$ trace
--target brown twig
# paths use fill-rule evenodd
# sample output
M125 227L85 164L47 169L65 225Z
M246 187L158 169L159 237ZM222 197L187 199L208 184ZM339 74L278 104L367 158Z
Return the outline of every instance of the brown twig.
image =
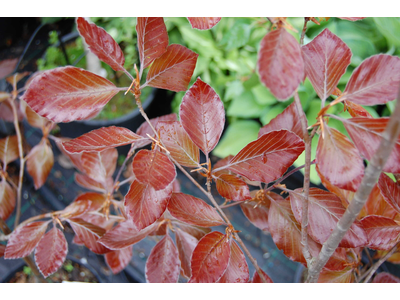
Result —
M300 45L302 46L304 43L304 39L307 28L307 24L310 19L309 17L305 17L304 20L304 24L301 35L300 40Z

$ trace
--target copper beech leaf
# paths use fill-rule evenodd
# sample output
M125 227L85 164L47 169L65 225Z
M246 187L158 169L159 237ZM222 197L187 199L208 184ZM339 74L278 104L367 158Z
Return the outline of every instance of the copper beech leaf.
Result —
M179 278L180 269L180 265L179 254L177 249L171 237L167 234L164 238L155 245L150 254L147 260L145 270L146 277L146 281L152 283L177 283Z
M136 27L138 48L141 65L141 71L149 66L154 60L162 55L166 51L168 44L169 40L167 30L164 21L162 17L138 17Z
M181 264L181 274L187 278L191 278L191 259L193 251L197 245L198 241L195 237L178 228L175 232L175 235L177 247Z
M90 131L77 138L64 142L63 141L63 146L66 151L72 153L88 152L103 151L103 150L116 147L134 143L138 140L143 139L142 137L134 133L128 129L123 127L109 126L111 127L104 127Z
M8 136L2 139L0 139L0 161L4 163L6 165L15 160L19 157L18 137L15 135L11 136Z
M229 263L231 252L231 240L229 236L216 231L213 231L202 238L197 245L193 252L191 262L191 277L188 283L210 283L217 282L225 272Z
M168 210L172 216L186 223L197 226L208 227L221 225L225 223L222 219L217 210L202 200L193 196L187 194L181 193L172 193L171 199L168 204Z
M198 77L196 81L186 93L182 100L179 111L181 122L184 129L188 134L192 140L206 155L214 149L218 142L223 131L225 120L225 113L223 104L220 98L216 93L211 86L204 82Z
M59 228L53 227L50 231L46 233L37 246L35 252L35 260L36 264L41 272L45 278L57 271L61 267L65 260L67 255L68 249L68 245L63 233Z
M210 29L216 25L221 19L221 17L187 17L187 18L190 23L193 29L206 30Z
M299 44L294 37L283 28L278 29L270 32L262 39L258 56L257 67L261 82L267 87L278 100L282 101L291 97L304 77L304 64L301 51Z
M26 102L21 100L20 105L21 105L21 109L25 114L27 120L30 125L34 127L39 128L43 130L48 124L53 123L48 119L40 116L27 105Z
M40 221L34 222L18 226L11 234L8 240L5 252L4 259L12 259L21 258L26 256L30 254L38 244L45 232L50 221Z
M366 232L368 236L368 248L380 250L389 250L394 247L399 240L400 230L400 225L393 220L389 218L375 215L367 216L360 221Z
M305 149L304 143L300 137L290 131L284 130L272 131L263 135L243 148L227 165L215 170L216 172L226 168L247 178L254 181L259 181L268 183L282 176L286 170L290 167L297 158Z
M57 68L44 72L33 79L22 99L37 113L41 116L47 118L56 123L63 122L70 122L76 120L80 120L89 119L97 115L100 111L119 90L115 85L108 80L91 72L71 66Z
M35 189L39 189L43 185L47 179L48 175L49 175L54 163L54 157L52 149L47 139L42 139L42 141L38 144L32 148L27 158L26 167L27 165L27 171L32 178L33 178Z
M152 150L142 149L137 153L133 159L132 164L132 169L137 181L144 185L149 185L157 191L164 189L174 181L176 174L175 166L169 159L167 155L161 152L156 150Z
M1 182L0 180L0 216L3 220L7 220L14 210L16 203L16 194L14 190L8 182L4 179L3 178Z
M160 121L157 126L160 137L164 145L170 153L170 154L177 162L183 166L190 167L199 167L199 156L200 158L199 148L195 145L186 132L183 128L182 124L178 121Z
M216 187L220 195L225 198L229 200L236 201L244 201L252 198L250 194L248 185L241 179L234 175L226 174L221 174L216 180Z
M95 191L101 193L105 193L107 192L106 188L102 184L98 182L86 175L85 174L75 173L75 181L78 185L87 189ZM113 179L111 178L110 178L111 180ZM110 183L113 184L113 182Z
M372 118L371 114L364 108L360 105L357 104L350 101L344 101L345 107L352 117L361 117Z
M398 57L384 54L378 54L370 57L366 59L354 70L350 79L348 82L344 91L346 100L349 100L357 104L366 105L370 105L383 104L396 98L398 91L398 87L400 83L400 74L398 71L400 68L400 58Z
M167 186L166 189L156 190L149 184L142 184L136 180L131 185L129 190L125 197L124 201L126 212L139 231L152 224L163 215L166 209L170 198L172 194L172 184Z
M345 211L345 207L342 204L341 200L335 194L316 188L310 188L309 195L309 205L308 216L309 220L308 227L308 233L315 241L321 244L325 243L332 232L336 227L336 224L343 215ZM367 235L361 223L356 220L351 226L339 244L339 247L350 248L354 248L366 246L368 242ZM302 219L302 202L303 198L301 194L302 190L300 189L295 189L290 195L290 201L293 213L297 221L300 223Z
M82 165L83 170L87 176L101 183L106 187L107 185L107 179L112 176L116 168L116 164L118 156L118 151L114 148L110 148L112 149L107 149L100 152L86 152L82 153L80 161Z
M393 219L397 216L397 211L386 201L380 188L378 182L373 188L368 198L368 199L363 208L363 210L358 217L364 217L370 215L377 215ZM381 174L382 177L386 174ZM362 214L364 210L364 216Z
M350 63L352 54L350 49L340 38L335 35L328 29L325 29L309 43L302 47L302 51L305 65L305 74L309 79L322 102L324 104L326 99L330 96L335 89L341 77L346 71L346 69Z
M385 129L388 122L389 118L385 117L375 119L362 117L356 117L358 118L344 119L342 121L346 129L358 150L365 159L370 160L377 149L381 141L383 132ZM400 139L399 137L383 169L384 172L395 173L400 173Z
M116 41L102 28L94 24L90 23L80 16L76 21L78 30L81 36L82 36L89 47L90 51L94 53L98 58L112 67L115 71L124 70L123 66L125 61L124 55L120 47Z
M166 52L154 60L147 74L146 82L142 87L148 85L157 88L165 89L177 92L186 90L191 79L197 60L198 54L183 46L178 44L172 44L167 47Z
M339 131L324 124L324 135L319 137L316 153L316 163L321 174L333 185L346 190L356 191L360 185L364 172L364 167L363 160L354 144L343 134L339 132Z
M105 194L101 194L93 192L88 192L78 196L75 200L64 209L62 215L68 216L68 218L75 217L82 215L90 211L96 211L100 209L103 205L106 200L107 196Z
M320 274L318 279L318 283L350 283L354 282L355 279L354 274L354 269L350 267L344 269L339 271L335 270L331 270L323 269Z
M129 246L125 248L124 249L112 251L108 253L105 254L105 260L107 264L113 273L113 274L117 274L123 270L128 265L131 260L133 255L132 250L133 252L133 246Z
M249 280L249 271L245 256L240 248L236 242L231 242L230 260L227 268L225 272L222 277L218 281L218 283L247 283Z
M377 274L374 278L372 282L373 283L400 283L400 278L397 277L389 273L385 272L380 272L382 273Z
M392 180L390 177L383 173L382 173L379 178L378 183L379 189L381 190L382 194L383 197L388 204L395 209L397 213L400 213L400 185Z
M176 219L177 220L173 220L173 224L176 225L178 225L181 230L196 238L198 240L200 240L202 237L211 232L211 228L207 228L188 224L183 222Z
M263 281L262 281L260 276L256 270L253 275L252 280L250 283L263 283ZM273 282L269 276L262 270L261 271L263 274L267 281L267 283L273 283Z

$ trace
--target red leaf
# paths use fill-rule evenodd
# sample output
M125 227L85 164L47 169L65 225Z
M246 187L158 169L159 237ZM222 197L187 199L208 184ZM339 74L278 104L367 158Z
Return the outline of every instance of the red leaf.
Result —
M400 68L400 59L399 57L382 54L369 57L365 60L354 70L352 75L345 88L344 93L346 93L345 98L357 104L368 105L383 104L396 98L398 91L398 87L400 83L400 74L398 71Z
M352 54L350 49L340 38L335 35L328 29L325 29L309 43L302 47L306 75L310 80L314 88L322 102L324 104L326 99L332 94L349 64L350 64Z
M31 253L37 245L44 234L50 221L40 221L38 222L34 222L24 225L17 227L11 234L8 240L4 257L6 259L13 259L25 257Z
M90 50L101 60L111 66L115 71L124 70L123 64L124 66L125 59L122 51L118 44L103 28L101 28L94 24L87 22L83 17L78 17L76 22L78 31L88 45Z
M231 250L229 263L227 268L223 276L219 279L218 283L247 283L249 280L249 271L245 256L240 248L235 242L231 242Z
M368 111L364 109L361 105L356 104L350 101L344 101L345 105L345 106L352 117L360 117L373 118L368 112Z
M4 178L0 183L0 216L3 220L7 220L7 219L12 213L15 207L16 203L16 194L12 187L11 187Z
M319 139L316 154L316 160L320 173L332 184L340 188L353 191L357 191L364 174L364 167L363 160L354 144L343 134L339 132L339 131L324 124L324 136L320 136Z
M5 101L1 102L0 100L0 121L1 119L3 120L12 123L14 122L13 110L11 105L9 101ZM19 106L17 106L17 111L18 121L23 121L24 117L24 115Z
M133 221L138 230L140 230L154 223L158 219L160 218L165 211L172 193L172 185L167 186L165 189L159 190L155 190L150 184L144 185L137 181L134 181L131 185L129 190L125 197L125 201L124 203L126 211L129 216Z
M97 254L104 254L111 251L111 250L107 248L98 242L99 238L105 234L105 230L98 226L87 222L79 218L72 218L67 220L71 226L80 241L88 248L93 252Z
M343 119L343 123L351 138L362 156L369 160L372 158L380 143L382 138L382 134L386 127L389 118L377 118L377 119L357 117L358 118ZM395 173L400 173L400 139L398 139L383 169L384 172Z
M12 136L7 136L6 138L0 139L0 161L1 161L6 165L11 162L15 160L19 157L18 137L15 135Z
M350 267L340 271L335 271L324 269L321 272L318 279L318 283L350 283L354 282L355 278L354 277L354 269Z
M218 171L223 168L228 168L233 171L254 181L260 181L268 183L282 176L286 170L290 167L297 158L305 149L303 140L292 132L285 130L278 131L273 131L263 135L243 148L227 165L219 169L215 169Z
M193 236L185 232L178 228L175 232L176 241L177 247L179 253L179 257L181 264L181 274L186 277L189 278L191 277L191 260L192 254L198 242L198 240Z
M263 283L263 282L257 271L255 271L251 283ZM267 283L273 283L273 282L267 274L262 270L261 270L265 278L267 279Z
M372 282L373 283L400 283L400 278L397 277L389 273L384 272L380 272L382 273L377 274Z
M41 272L45 278L57 271L61 266L64 262L66 258L68 250L68 245L63 233L59 228L53 227L50 231L46 233L39 243L36 248L35 255L35 260L36 264Z
M75 173L75 182L82 187L101 193L107 193L107 189L100 183L83 174L77 173ZM111 187L113 184L113 182L111 182ZM108 178L111 180L112 180L112 178Z
M106 195L92 192L88 192L80 195L69 205L62 211L64 213L61 215L66 215L68 218L80 216L90 211L96 211L100 209L104 203L106 199Z
M308 233L315 241L321 244L325 243L329 236L336 227L337 223L344 213L345 209L338 197L332 193L316 188L310 188L309 195L309 213ZM339 247L350 248L354 248L366 246L367 242L367 235L359 221L356 220L351 226L339 244ZM301 189L297 189L292 193L290 193L290 202L296 220L300 223L302 218L302 201L303 197L300 195L302 191Z
M63 146L67 152L74 153L86 152L103 151L103 150L116 147L134 143L138 140L142 139L142 137L134 133L128 129L123 127L109 126L111 127L103 127L89 132L79 137L69 141L63 142Z
M0 79L2 79L13 72L19 60L18 57L17 58L7 59L0 61Z
M216 209L206 203L202 200L193 196L187 194L181 193L172 193L172 195L168 205L168 209L172 216L186 223L199 226L206 227L216 226L221 225L225 223L220 216L216 210Z
M380 250L389 250L394 247L399 240L400 229L400 225L393 220L382 216L371 215L364 218L360 221L368 236L368 248Z
M258 137L260 137L264 134L272 131L284 129L291 131L303 139L303 133L300 117L297 111L295 102L291 103L285 110L272 120L266 125L261 128L259 132ZM307 120L303 111L301 118Z
M146 83L142 87L147 85L158 88L165 89L177 92L186 90L191 79L197 60L198 54L181 45L176 44L172 44L167 47L166 52L159 57L155 59L151 66L147 75Z
M27 120L30 125L34 127L39 128L43 131L46 126L50 123L53 123L46 118L40 116L27 105L26 102L21 100L20 104L21 108L21 109L25 114Z
M166 27L163 18L159 17L138 17L136 27L138 48L141 65L141 71L149 66L154 60L162 55L166 51L168 44L168 35Z
M107 149L100 152L84 152L81 157L81 161L84 172L91 178L103 184L104 187L107 187L107 182L108 178L112 176L115 170L118 156L118 151L114 148Z
M231 240L228 236L216 231L213 231L202 238L197 245L193 252L191 262L191 272L192 276L189 281L189 283L210 283L217 282L225 272L228 266L231 254Z
M210 29L216 25L221 19L221 17L190 17L186 18L188 19L193 29L206 30Z
M153 187L156 191L164 189L173 182L176 176L175 166L169 159L167 155L161 152L156 150L152 150L142 149L137 153L133 159L132 164L132 169L138 182L144 185L149 185Z
M393 219L397 216L397 212L385 199L380 189L378 184L376 184L371 192L367 201L363 208L365 212L365 213L362 217L369 215L377 215ZM359 218L361 215L360 213ZM385 175L380 175L383 176Z
M177 249L174 244L172 238L168 234L159 242L158 242L152 250L147 260L145 273L146 275L146 281L152 283L177 283L179 278L180 268L179 254Z
M225 174L221 174L216 180L216 187L220 195L225 198L229 200L236 201L244 201L252 198L250 195L249 188L247 184L235 175Z
M269 88L273 95L279 100L285 100L291 97L304 77L304 64L301 51L299 44L294 37L283 28L278 29L270 32L265 36L261 42L260 48L258 56L257 66L261 81L265 86Z
M47 179L48 175L49 175L54 163L54 158L52 148L48 144L48 139L42 139L42 141L34 147L31 150L27 158L27 171L34 181L35 189L39 189L43 185Z
M234 173L226 169L222 169L222 167L224 167L228 165L230 161L234 156L232 155L228 155L228 156L222 159L217 161L214 165L212 172L212 174L216 176L217 177L221 176L223 174L231 174ZM220 169L220 171L214 171L218 169Z
M186 223L182 222L178 220L173 220L173 224L176 225L178 225L181 230L196 238L198 240L200 240L202 237L211 232L211 228L206 228L198 226L190 225Z
M121 250L116 250L105 254L105 260L107 264L112 271L114 275L120 272L128 265L132 258L133 252L132 254L133 246L129 246Z
M223 103L211 86L204 82L198 77L196 81L186 93L182 100L181 106L179 111L182 125L185 130L193 141L206 155L214 149L218 142L223 131L225 120L225 113Z
M387 203L393 207L397 212L398 213L400 213L400 185L395 182L388 176L386 174L382 173L379 178L378 185L383 197Z
M102 77L82 69L77 68L70 66L65 67L61 67L46 71L39 75L32 81L24 95L23 98L32 109L41 116L47 118L56 123L63 122L68 122L76 120L80 120L89 119L97 115L108 102L119 90L113 83Z
M191 167L199 167L199 148L195 145L186 132L179 121L162 121L158 123L157 127L162 141L172 157L180 164L184 166Z

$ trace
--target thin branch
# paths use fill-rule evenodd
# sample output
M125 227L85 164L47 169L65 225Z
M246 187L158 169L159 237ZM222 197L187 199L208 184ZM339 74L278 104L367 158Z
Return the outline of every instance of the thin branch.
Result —
M320 272L336 249L344 236L357 217L366 202L384 167L386 162L389 157L392 150L397 141L400 131L400 87L396 105L396 106L390 118L386 128L382 135L382 139L378 148L372 158L366 170L360 186L355 194L353 199L347 208L344 214L337 224L337 226L324 244L315 263L314 262L309 270L307 282L317 282Z
M305 17L304 20L304 24L300 39L300 45L302 46L304 43L304 39L307 28L307 24L310 19L309 17Z

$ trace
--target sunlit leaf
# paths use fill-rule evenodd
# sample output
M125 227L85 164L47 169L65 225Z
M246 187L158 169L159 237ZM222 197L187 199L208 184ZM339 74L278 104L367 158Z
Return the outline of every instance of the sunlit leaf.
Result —
M19 157L18 137L15 135L12 136L8 136L2 139L0 139L0 161L1 161L6 165L11 162L15 160Z
M174 283L178 282L180 270L180 265L179 254L177 249L172 239L168 234L162 240L158 242L152 250L147 260L146 265L145 273L147 282L154 283Z
M211 228L207 228L193 225L190 225L186 223L182 222L178 220L174 220L173 223L174 225L178 225L181 230L189 234L194 237L198 240L200 240L202 237L211 232Z
M400 283L400 278L397 277L389 273L385 272L380 272L382 273L377 274L374 278L372 282L373 283Z
M354 269L350 267L340 271L335 271L324 269L321 272L318 279L318 283L350 283L354 282L355 278L354 277Z
M107 264L110 268L112 270L113 274L117 274L123 270L128 265L132 258L133 253L132 252L133 246L129 246L125 248L124 249L112 251L108 253L105 254L105 260Z
M255 271L253 275L251 283L263 283L263 282L257 271ZM261 270L265 278L267 279L267 283L273 283L273 282L267 274L262 270Z
M64 262L66 258L68 250L68 245L63 233L59 228L53 227L50 231L46 233L37 246L35 252L35 260L36 264L41 272L45 278L57 271L61 266Z
M222 168L226 166L227 166L234 156L233 155L229 155L224 158L219 160L215 163L213 167L212 174L218 177L222 175L223 174L232 174L234 173L227 169ZM218 170L216 169L220 169L220 171L215 171L213 170Z
M43 139L39 144L32 148L27 158L26 167L27 165L27 171L32 178L33 178L35 189L39 189L43 185L47 179L48 175L49 175L54 163L54 157L52 149L47 139Z
M360 221L366 232L368 237L368 248L382 250L390 250L399 241L400 227L394 220L381 216L371 215L367 216Z
M91 178L99 182L103 183L104 186L106 186L107 179L112 176L115 170L118 156L118 151L114 148L107 149L100 152L86 152L82 153L81 158L82 167L85 173Z
M216 25L221 19L221 17L190 17L186 18L188 19L193 29L206 30L210 29Z
M93 52L98 58L112 67L115 71L124 70L123 66L125 61L124 55L121 49L116 41L102 28L94 24L90 23L83 18L79 17L76 22L78 31L88 45L91 52Z
M14 210L16 203L16 194L12 187L9 185L7 181L3 179L0 183L0 216L3 220L7 220Z
M280 28L270 32L262 39L258 56L257 67L261 82L270 89L271 93L279 100L285 100L292 96L304 76L304 64L300 47L298 41L289 33L284 28Z
M197 60L198 54L181 45L176 44L172 44L167 47L166 52L159 57L155 59L151 66L147 75L147 79L146 84L153 87L170 90L177 92L186 90L191 79Z
M371 114L364 108L360 105L357 104L350 101L345 101L345 106L352 117L363 117L372 118Z
M179 258L181 262L181 274L186 277L189 278L191 277L191 259L193 251L195 248L198 242L198 240L193 236L180 229L175 230L175 235L177 247L179 254Z
M68 218L75 217L82 215L89 211L96 211L101 208L104 203L106 199L106 195L92 192L88 192L80 195L70 204L64 209L62 214L68 216Z
M26 102L21 100L21 103L20 103L22 111L24 111L26 118L29 124L34 127L39 128L43 130L51 121L50 121L46 118L40 116L27 105Z
M234 175L227 174L223 174L216 179L216 187L220 195L225 198L229 200L236 201L242 201L247 200L251 198L248 185L241 179Z
M397 216L397 212L385 199L380 189L379 184L376 184L372 190L369 196L367 201L362 209L366 212L363 216L373 215L377 215L393 219ZM385 189L384 186L383 189ZM383 176L385 175L380 175Z
M232 242L231 245L230 258L228 266L223 276L219 279L218 283L247 283L249 280L249 271L245 256L240 248L236 242Z
M382 173L380 176L378 183L379 189L381 190L383 198L384 198L387 203L393 207L396 211L396 212L400 213L400 185L395 182L388 176L386 174Z
M113 83L102 77L85 70L70 66L65 67L61 67L46 71L39 75L32 81L22 99L37 113L41 116L47 118L56 123L63 122L68 122L76 120L80 120L89 119L97 115L100 111L119 90Z

